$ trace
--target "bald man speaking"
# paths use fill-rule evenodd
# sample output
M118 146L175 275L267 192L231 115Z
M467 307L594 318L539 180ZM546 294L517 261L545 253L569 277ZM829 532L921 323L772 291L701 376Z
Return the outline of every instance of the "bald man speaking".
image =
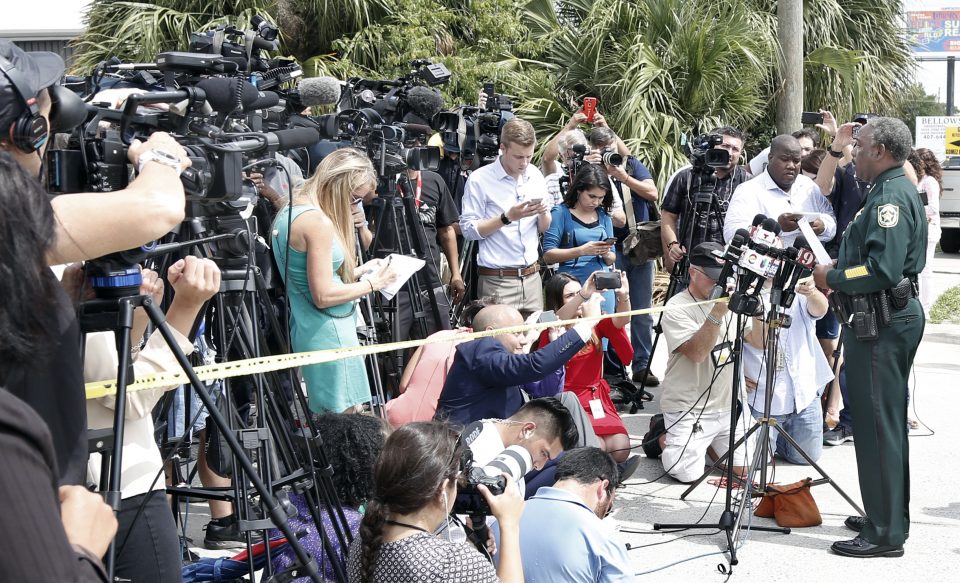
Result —
M591 336L595 322L581 322L547 345L527 355L523 350L528 341L523 333L512 333L476 339L459 345L438 402L436 418L449 420L463 425L482 419L507 419L524 404L520 385L542 379L562 366L580 350ZM477 331L502 329L523 324L521 314L511 306L493 305L482 309L473 320L473 329Z

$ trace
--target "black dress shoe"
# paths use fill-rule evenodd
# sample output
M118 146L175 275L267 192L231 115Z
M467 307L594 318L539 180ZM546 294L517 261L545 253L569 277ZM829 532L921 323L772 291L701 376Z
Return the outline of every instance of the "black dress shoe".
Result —
M845 519L844 524L848 528L852 530L857 532L861 532L864 527L867 518L857 515L855 516L850 516Z
M902 557L904 553L903 545L875 545L858 536L852 540L834 542L831 547L834 553L844 556L859 558L886 557Z

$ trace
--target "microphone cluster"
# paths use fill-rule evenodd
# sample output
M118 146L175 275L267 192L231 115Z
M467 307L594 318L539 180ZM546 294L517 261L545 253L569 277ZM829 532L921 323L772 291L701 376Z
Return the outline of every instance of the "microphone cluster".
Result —
M779 236L781 228L775 219L759 214L754 217L751 229L739 229L731 239L723 254L724 265L717 282L710 295L710 300L726 296L730 279L734 278L729 307L733 312L751 316L759 314L762 310L760 294L767 280L771 280L771 307L789 309L795 298L795 288L798 282L811 274L815 263L814 254L803 237L799 237L790 248L781 248Z

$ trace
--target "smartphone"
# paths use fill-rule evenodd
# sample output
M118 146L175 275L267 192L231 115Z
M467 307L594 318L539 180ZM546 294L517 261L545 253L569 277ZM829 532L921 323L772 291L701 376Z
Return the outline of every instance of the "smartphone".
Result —
M583 103L582 110L586 117L586 121L589 123L593 123L594 116L596 111L597 101L596 97L585 97Z
M491 98L495 95L494 84L491 80L483 83L483 93L489 98Z
M618 289L622 286L621 273L614 271L616 272L609 272L597 273L595 276L595 284L597 290Z
M801 117L801 124L806 125L811 125L822 124L824 120L823 114L816 112L802 112Z
M541 198L534 198L526 201L527 205L530 206L537 206L541 204L543 199Z
M553 322L558 321L558 318L553 310L542 311L538 319L539 323Z
M604 240L604 243L608 245L615 245L618 239L615 237L611 237Z

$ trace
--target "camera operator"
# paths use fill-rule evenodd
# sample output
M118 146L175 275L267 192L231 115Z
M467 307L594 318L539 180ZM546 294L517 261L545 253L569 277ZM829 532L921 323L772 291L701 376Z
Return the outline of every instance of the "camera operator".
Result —
M404 426L392 433L387 440L374 468L374 497L368 503L360 528L360 536L355 538L350 548L348 571L350 581L362 583L389 583L419 580L444 581L452 583L517 582L524 580L519 545L519 522L524 503L512 477L507 477L505 492L495 497L484 485L477 486L500 525L502 535L499 547L500 562L497 569L472 545L454 543L431 534L449 518L457 494L463 447L458 432L448 424L433 422L416 422Z
M680 240L685 229L692 229L691 249L706 240L723 244L723 223L730 200L735 189L751 177L745 169L739 166L744 146L742 133L734 127L724 126L713 130L709 134L719 135L723 141L713 148L727 151L729 155L728 166L714 169L715 180L713 190L713 199L706 215L694 217L696 209L691 198L696 175L692 166L683 167L671 180L661 204L661 239L663 246L664 270L672 273L674 265L687 253L686 242ZM687 225L690 220L694 224Z
M5 363L0 378L0 453L5 461L4 471L0 473L0 495L5 505L4 519L0 528L0 542L5 550L0 557L0 571L5 579L20 581L108 581L100 560L118 528L112 509L97 495L80 486L58 486L62 476L49 426L32 407L9 391L8 362L42 361L52 367L49 357L66 313L71 312L68 299L45 265L54 240L56 225L54 214L39 183L5 151L0 152L0 238L12 244L0 246L0 264L5 272L18 275L0 278L0 355ZM83 391L77 339L75 360L79 397L70 402L81 410L72 410L70 420L80 417L84 424ZM48 392L44 394L53 401L67 396ZM86 446L84 442L80 461L86 463ZM85 425L76 430L82 435Z
M549 229L551 219L545 182L539 170L530 164L535 151L536 137L533 126L525 120L513 117L502 126L498 158L492 163L475 170L467 180L460 223L461 232L466 239L479 241L478 264L479 282L478 297L492 296L517 309L525 316L542 309L542 284L539 265L539 234Z
M626 195L622 190L621 185L629 189L635 221L639 224L651 219L651 208L655 208L658 200L658 191L649 170L633 156L624 156L625 162L619 166L602 162L604 154L621 149L622 142L610 128L604 125L594 127L587 136L592 150L586 161L595 164L602 164L612 180L614 193ZM651 308L655 265L655 261L647 261L640 265L635 264L623 253L622 242L630 233L628 228L614 229L614 235L618 240L616 246L616 268L625 273L629 282L631 310ZM631 343L634 349L633 363L623 363L628 370L632 367L634 382L643 382L647 386L659 386L660 380L651 373L645 379L641 378L646 370L653 342L653 318L648 314L631 316Z
M785 247L791 246L800 234L798 221L802 216L816 214L817 218L809 221L813 231L822 242L830 241L836 233L836 222L830 202L822 195L818 186L812 180L801 174L801 143L791 135L779 135L772 140L770 150L770 161L765 171L737 187L729 204L723 227L724 239L729 242L737 230L743 228L749 229L755 216L761 214L776 218L782 230L780 236Z
M457 132L444 132L440 142L442 156L436 173L441 176L449 192L453 198L458 212L462 211L462 201L466 179L469 174L462 168L461 153ZM459 233L459 223L455 227Z
M184 149L167 134L156 132L146 142L134 141L128 151L129 160L140 169L138 177L123 191L59 195L50 201L55 217L55 231L45 257L50 265L92 258L142 245L166 233L183 219L185 206L184 193L178 173L191 165ZM57 330L54 339L40 358L3 362L0 380L11 391L33 407L47 423L52 434L61 484L80 484L84 480L87 451L79 326L69 301L61 291L56 291ZM68 92L59 93L52 88L65 72L61 57L51 53L26 53L8 41L0 41L0 149L8 153L32 176L40 178L44 153L48 144L48 128L58 120L53 97L58 96L57 108L67 99L78 99ZM41 276L57 287L53 274L46 270Z

